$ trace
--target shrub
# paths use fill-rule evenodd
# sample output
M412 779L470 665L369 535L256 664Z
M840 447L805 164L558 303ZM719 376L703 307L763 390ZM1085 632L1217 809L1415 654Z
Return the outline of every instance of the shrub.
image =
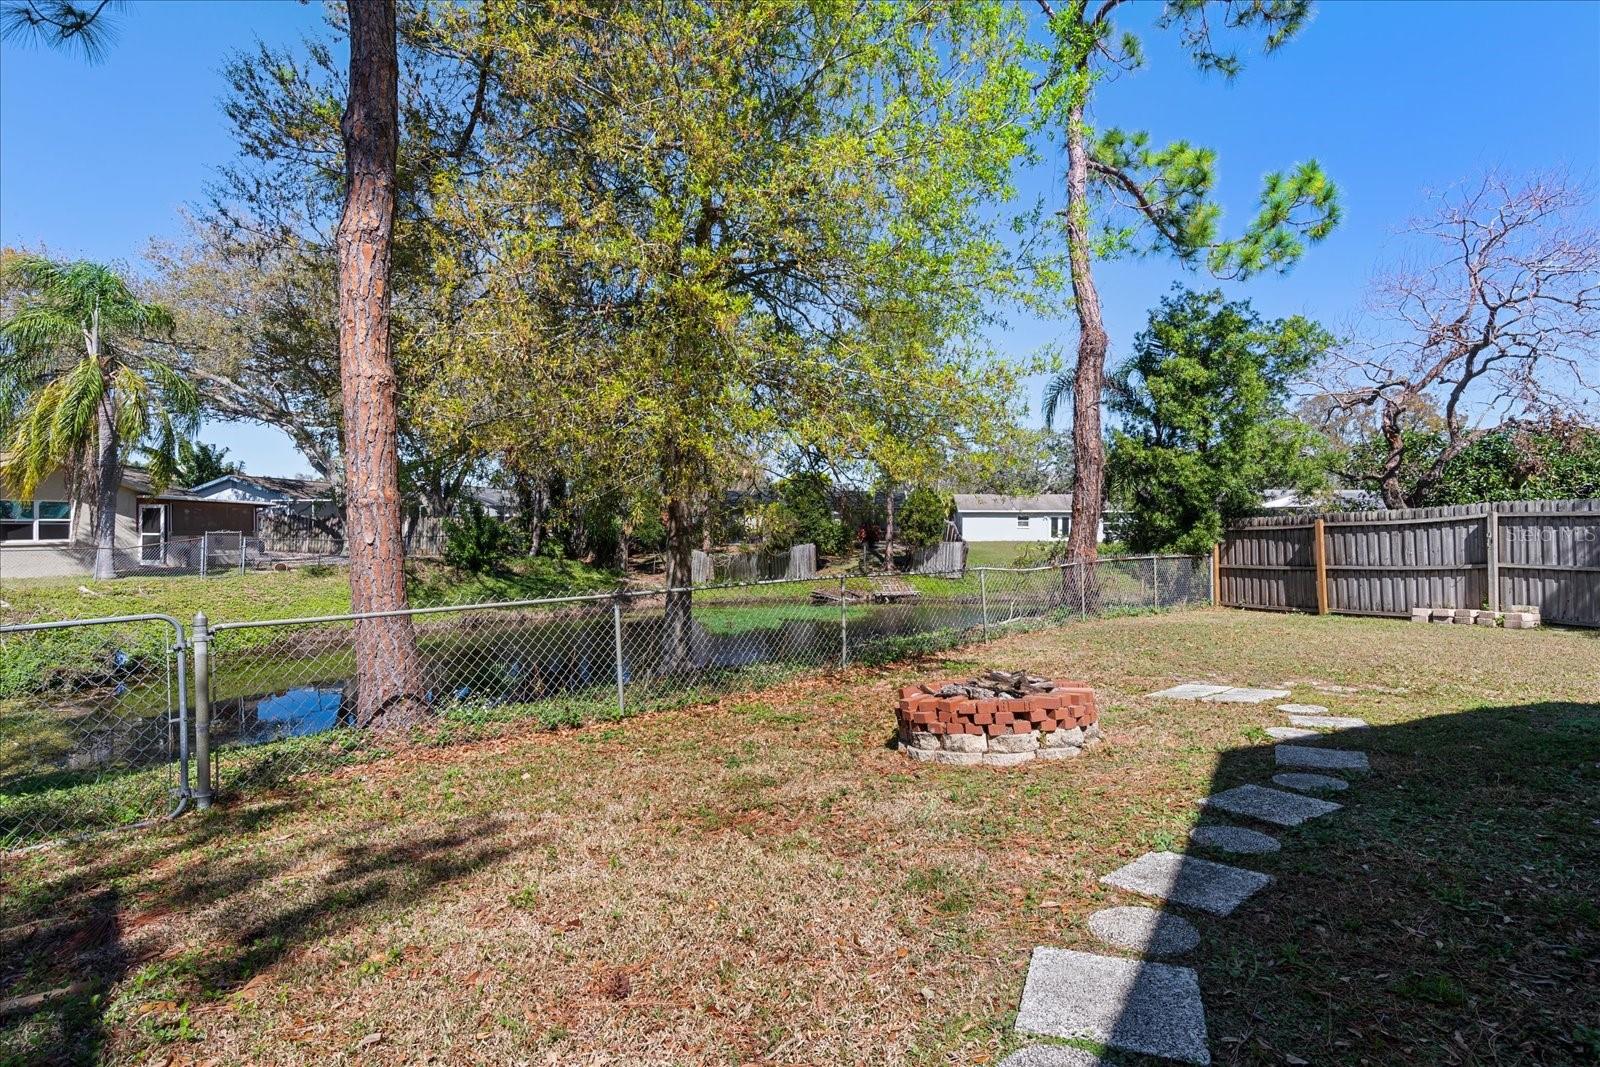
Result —
M469 501L461 514L446 520L444 526L443 560L450 566L469 573L478 574L499 569L502 563L517 551L516 533L503 521L490 515L475 501Z
M910 491L897 517L897 539L913 547L926 547L939 543L944 537L950 504L937 492L929 488L919 486Z

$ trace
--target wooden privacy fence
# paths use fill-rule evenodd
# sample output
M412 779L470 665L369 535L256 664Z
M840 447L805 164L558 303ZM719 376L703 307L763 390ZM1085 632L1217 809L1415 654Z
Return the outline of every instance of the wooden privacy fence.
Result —
M1448 507L1261 517L1232 522L1214 553L1215 585L1221 605L1256 609L1408 617L1413 607L1512 609L1521 606L1538 607L1544 621L1600 627L1600 500L1494 502Z

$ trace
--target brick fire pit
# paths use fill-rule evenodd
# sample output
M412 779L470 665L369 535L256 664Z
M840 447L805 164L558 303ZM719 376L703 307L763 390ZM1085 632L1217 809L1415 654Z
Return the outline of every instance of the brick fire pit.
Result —
M979 678L962 681L933 682L901 688L897 714L899 749L915 760L956 765L1013 766L1036 759L1072 758L1099 738L1098 715L1093 691L1086 683L1061 679L1047 679L1022 672L991 671Z

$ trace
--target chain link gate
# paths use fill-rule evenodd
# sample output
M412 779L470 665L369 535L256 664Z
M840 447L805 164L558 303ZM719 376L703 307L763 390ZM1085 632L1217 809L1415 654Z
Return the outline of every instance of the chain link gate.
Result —
M188 714L186 634L182 623L169 615L149 614L0 626L0 850L20 847L41 841L146 823L178 815L190 801L189 755L192 738Z

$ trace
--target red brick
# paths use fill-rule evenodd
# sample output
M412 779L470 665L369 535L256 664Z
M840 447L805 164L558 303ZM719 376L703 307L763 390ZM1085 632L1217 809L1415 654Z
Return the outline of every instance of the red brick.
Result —
M974 714L977 708L977 701L969 699L958 699L954 701L954 709L958 715L969 717Z
M999 736L1007 733L1009 728L1007 725L999 723L992 723L983 728L988 736Z
M984 711L980 710L972 716L972 721L977 724L981 725L985 725L995 722L995 711Z
M934 722L936 718L935 714L931 711L919 710L912 713L910 721L914 724L928 724Z
M1084 689L1089 688L1087 683L1082 681L1065 679L1053 679L1052 684L1057 690L1062 689Z
M921 684L900 687L899 696L902 701L912 700L923 695L925 691Z
M1055 720L1051 718L1046 718L1037 725L1039 730L1046 733L1053 732L1057 729L1057 724Z
M1015 717L1014 712L1001 710L995 713L994 720L996 724L1004 725L1009 724L1014 721Z
M1064 706L1064 702L1061 697L1052 694L1033 696L1029 698L1030 704L1044 710L1056 710Z
M987 713L992 715L996 711L1000 710L1000 701L992 699L984 699L976 701L976 712L979 714Z
M1019 698L1005 698L1000 701L1000 710L1006 711L1012 713L1027 711L1027 703L1025 699Z
M1030 710L1027 716L1028 720L1033 723L1039 723L1047 718L1051 717L1051 713L1044 708Z

